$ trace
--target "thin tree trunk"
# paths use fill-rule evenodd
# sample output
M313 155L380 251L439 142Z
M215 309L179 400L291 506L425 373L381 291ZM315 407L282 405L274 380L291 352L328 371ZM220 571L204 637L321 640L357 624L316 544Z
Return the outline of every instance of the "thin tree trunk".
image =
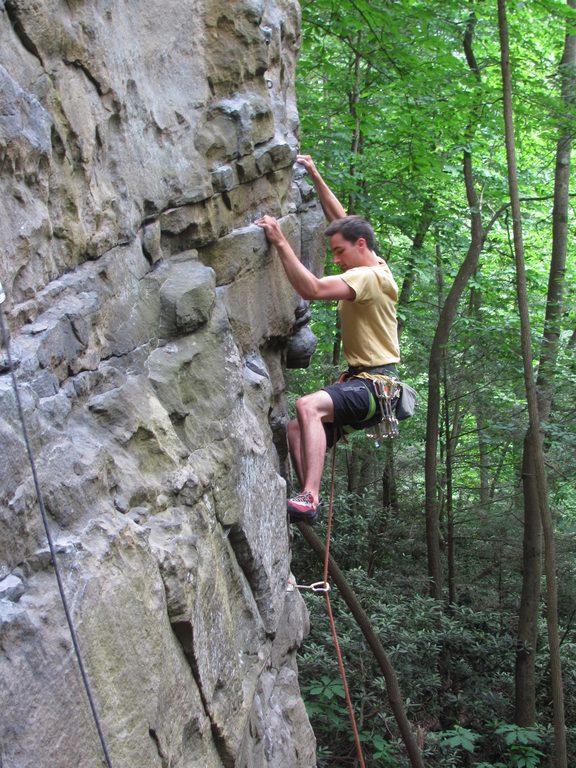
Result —
M440 389L443 351L448 342L450 330L463 292L469 280L476 268L484 240L479 209L479 203L474 187L471 154L466 151L464 155L464 174L467 196L471 214L471 241L465 258L444 303L430 351L428 373L428 401L425 455L426 515L426 534L428 558L428 573L430 580L430 595L440 600L442 594L443 583L440 546L439 508L437 490L437 452L439 437Z
M398 512L398 497L396 481L394 457L394 446L392 441L386 441L379 450L384 451L384 459L381 477L381 508L375 512L371 519L368 530L368 556L367 573L369 577L373 577L377 568L382 561L386 545L384 537L389 520Z
M518 187L512 104L512 88L509 57L508 31L505 0L497 0L501 55L501 66L503 85L503 103L509 190L513 219L513 240L517 278L517 289L521 328L521 340L525 382L529 419L529 430L530 446L544 539L547 598L547 621L554 720L554 758L556 768L567 768L566 735L563 692L557 617L557 596L555 542L551 515L548 503L547 481L543 455L543 445L537 396L532 365L532 351L520 205Z
M533 726L536 721L536 682L535 661L538 632L538 620L540 609L540 584L542 568L542 545L540 513L529 432L524 440L522 475L524 510L522 569L522 585L519 609L515 667L515 722L521 726Z
M523 472L524 504L523 577L518 627L518 643L515 674L515 720L518 725L533 725L536 720L536 692L535 655L538 636L537 627L540 603L541 551L541 534L540 511L529 437L524 440ZM548 288L544 334L537 383L539 414L541 423L548 420L554 396L553 374L556 364L564 294L568 228L568 211L572 137L571 126L567 125L562 129L557 143L552 234L552 254ZM574 102L576 54L576 36L567 34L560 68L563 100L569 111ZM576 0L569 0L568 5L576 8Z
M485 410L482 394L479 392L477 397L473 400L471 408L476 422L478 441L479 467L479 500L482 510L485 510L490 501L490 459L488 449L488 443L485 434L485 427L486 423ZM482 297L481 292L476 288L472 288L470 292L469 312L470 316L478 320L480 316L480 312Z
M425 455L425 497L426 535L430 589L431 596L437 599L442 598L443 580L440 544L440 513L438 499L437 480L440 404L440 385L442 358L461 296L470 278L476 269L486 234L483 230L479 201L475 189L471 153L465 149L463 159L463 170L465 186L471 221L471 238L468 251L445 301L441 312L430 352L428 371L428 400ZM466 58L470 68L479 81L480 72L472 50L472 41L476 20L474 14L470 14L463 41ZM467 137L471 138L475 125L471 122L466 131Z
M334 336L332 350L332 364L336 367L340 366L341 356L341 337L340 316L337 311L335 314L334 326L335 324L334 332Z
M444 401L446 454L445 459L446 493L446 528L447 550L448 582L448 602L450 606L456 604L456 569L453 496L453 458L456 438L452 431L451 422L451 416L449 404L449 387L446 373L444 379ZM459 432L455 416L455 433Z
M349 112L354 121L354 128L351 141L351 155L349 167L349 174L352 179L356 174L356 164L358 156L362 154L363 138L361 128L361 124L357 112L357 106L360 98L361 76L361 67L362 59L359 53L356 52L353 66L354 76L354 80L352 88L348 94ZM355 214L357 197L355 190L351 190L348 197L348 214ZM358 43L361 38L361 32L358 35Z
M489 471L490 463L488 451L488 445L484 434L484 430L486 421L482 404L477 402L473 407L477 430L478 440L479 464L480 477L479 494L479 501L482 509L485 509L489 503L490 497Z

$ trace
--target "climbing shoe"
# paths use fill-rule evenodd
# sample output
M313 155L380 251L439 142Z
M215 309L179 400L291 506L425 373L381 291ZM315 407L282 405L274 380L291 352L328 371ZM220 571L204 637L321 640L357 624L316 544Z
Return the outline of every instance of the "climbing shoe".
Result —
M321 506L321 502L314 504L312 494L308 491L303 491L302 493L288 500L287 507L291 522L306 522L310 524L314 524L318 517L319 510Z

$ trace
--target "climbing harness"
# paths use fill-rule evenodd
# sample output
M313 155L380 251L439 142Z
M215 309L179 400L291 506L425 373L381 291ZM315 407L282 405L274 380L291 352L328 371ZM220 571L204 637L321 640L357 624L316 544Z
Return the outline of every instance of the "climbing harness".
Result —
M311 589L315 592L324 592L329 619L340 673L343 685L349 716L353 731L354 739L358 760L359 768L365 768L365 764L362 747L346 676L343 659L338 638L329 595L330 587L328 580L330 553L330 544L332 523L335 480L336 450L336 441L333 446L332 453L330 496L328 515L323 577L323 581L316 582L306 587L298 588Z
M58 588L81 677L102 749L106 765L112 768L112 764L85 667L80 650L79 644L71 613L65 593L56 550L50 529L30 441L24 415L18 386L11 357L9 332L6 327L1 309L0 312L0 326L5 349L7 366L10 373L19 418L30 465L39 508L46 535ZM6 295L0 282L0 305L5 301Z
M381 415L381 420L366 429L367 436L374 441L376 447L380 447L382 441L399 437L398 419L396 415L396 407L401 394L402 385L399 379L391 376L366 372L361 372L353 375L353 378L371 381L373 389L373 394L370 390L370 395L373 405L366 420L374 415L378 407Z
M391 439L399 436L398 420L395 415L393 407L393 401L398 398L400 389L398 380L390 377L374 377L373 382L374 390L378 401L382 416L382 420L374 426L373 431L369 434L373 435L378 448L382 439Z

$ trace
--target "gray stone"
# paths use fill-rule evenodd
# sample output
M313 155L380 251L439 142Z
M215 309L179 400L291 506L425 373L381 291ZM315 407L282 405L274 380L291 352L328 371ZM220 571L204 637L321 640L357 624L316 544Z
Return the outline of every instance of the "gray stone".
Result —
M238 180L233 167L229 165L223 165L212 172L212 181L215 191L218 192L228 191L238 184Z
M299 131L294 82L299 35L299 9L295 0L164 0L91 3L0 3L0 126L2 218L0 222L0 279L8 297L1 307L10 329L14 371L40 490L71 615L114 768L169 766L176 768L310 768L315 765L315 739L299 692L296 653L309 627L301 595L286 590L290 573L290 545L286 517L285 359L305 339L299 362L309 353L308 317L255 220L265 212L277 216L296 252L320 274L321 214L307 183L292 176ZM5 351L0 360L0 722L1 762L18 768L101 767L102 755L66 623Z
M17 602L21 598L25 591L24 583L20 578L14 575L10 575L0 581L0 600L9 600L13 602Z
M209 321L215 302L215 276L212 270L195 261L188 261L183 263L169 264L163 272L163 280L160 288L162 335L167 337L192 333Z
M316 349L317 343L316 337L310 328L306 325L299 328L290 338L287 347L286 368L304 368L308 367L311 357Z

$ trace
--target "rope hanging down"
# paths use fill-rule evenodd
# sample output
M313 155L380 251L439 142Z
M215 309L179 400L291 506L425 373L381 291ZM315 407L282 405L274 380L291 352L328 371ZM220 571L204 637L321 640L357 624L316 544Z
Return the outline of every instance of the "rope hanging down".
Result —
M371 626L368 616L331 555L328 556L329 572L339 591L339 595L345 602L363 635L386 682L387 693L390 706L395 718L410 761L411 768L425 768L423 757L411 724L408 718L403 704L402 695L395 671L377 634ZM305 523L298 523L298 527L302 535L321 561L324 562L326 555L326 548L324 544L313 531L312 527Z
M345 669L337 633L329 595L330 587L328 580L330 553L330 543L333 512L333 505L335 481L336 447L336 441L333 447L332 460L330 494L324 564L323 581L316 582L308 586L294 585L300 589L310 589L314 592L324 592L331 629L346 700L349 716L353 731L356 750L360 768L365 768L365 763L354 711L347 681ZM307 524L302 522L299 527Z
M68 603L64 589L55 546L50 529L28 433L11 355L9 333L6 327L2 311L0 309L0 322L3 344L6 351L6 358L11 379L24 441L30 465L39 508L46 535L59 592L83 684L90 707L104 756L107 767L112 768L112 764L96 707L91 688L81 654L77 637ZM0 306L6 298L1 282L0 285Z

